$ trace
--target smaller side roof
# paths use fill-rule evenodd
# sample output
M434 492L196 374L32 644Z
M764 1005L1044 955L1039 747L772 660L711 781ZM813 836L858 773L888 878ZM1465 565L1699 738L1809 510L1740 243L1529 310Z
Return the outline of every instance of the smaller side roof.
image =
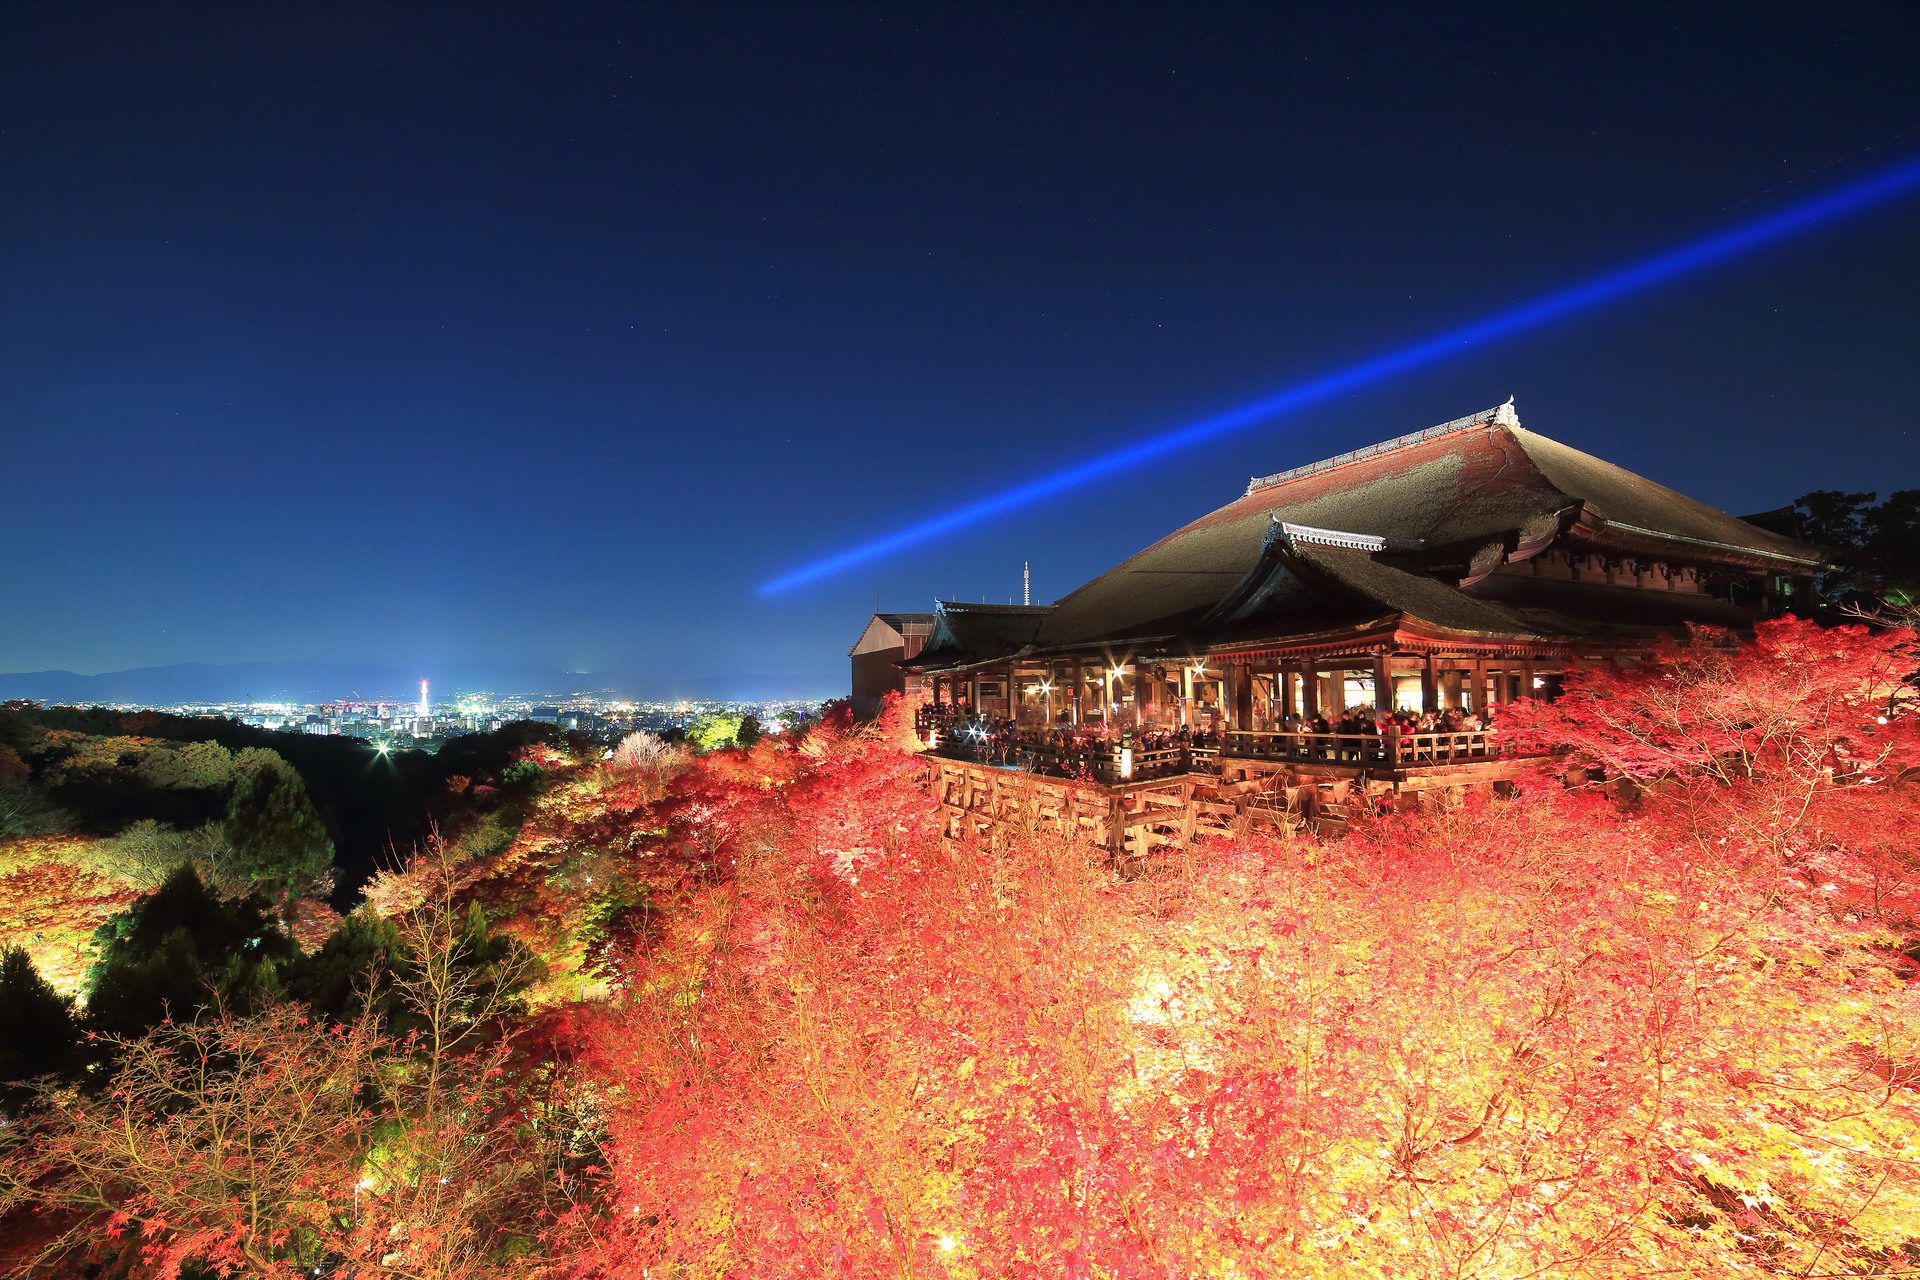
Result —
M910 627L917 634L924 634L934 621L934 615L930 613L877 613L871 615L855 645L849 651L849 657L895 647L897 642L904 640Z
M936 603L932 629L920 654L901 665L914 668L947 668L969 666L1013 656L1032 646L1038 627L1054 606L998 605L942 601Z

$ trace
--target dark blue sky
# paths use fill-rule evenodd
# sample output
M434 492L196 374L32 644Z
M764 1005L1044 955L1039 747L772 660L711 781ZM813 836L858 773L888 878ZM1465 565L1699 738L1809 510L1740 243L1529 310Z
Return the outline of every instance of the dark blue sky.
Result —
M1886 489L1920 484L1920 200L1890 205L1727 268L1388 384L788 596L756 598L763 579L952 504L1920 153L1920 8L1869 3L1831 6L1350 6L1306 16L1271 6L607 6L208 7L11 5L0 11L0 472L10 550L0 563L0 670L102 670L175 661L331 660L442 670L487 659L607 673L638 692L837 692L846 686L845 652L871 608L1017 594L1023 557L1049 600L1267 473L1516 397L1526 424L1737 512L1778 505L1813 487Z

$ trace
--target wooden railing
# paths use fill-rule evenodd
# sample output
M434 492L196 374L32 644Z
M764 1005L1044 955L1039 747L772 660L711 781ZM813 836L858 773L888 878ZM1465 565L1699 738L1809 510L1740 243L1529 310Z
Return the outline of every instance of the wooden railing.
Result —
M931 751L944 757L1062 777L1086 777L1107 784L1155 780L1205 767L1214 753L1177 746L1148 750L1100 740L1069 747L1002 739L990 734L975 735L961 729L949 733L943 729Z
M1163 747L1123 746L1114 740L1093 740L1066 747L973 731L957 721L924 724L921 731L938 730L933 752L950 758L1065 777L1088 777L1107 784L1132 781L1149 781L1188 772L1217 772L1222 759L1341 764L1377 769L1410 769L1489 760L1508 754L1497 734L1484 730L1403 734L1314 734L1256 730L1224 732L1219 746L1178 743Z
M1255 730L1225 732L1222 754L1228 757L1305 762L1341 762L1401 768L1492 759L1505 754L1497 735L1487 730L1401 734L1334 734L1290 733Z

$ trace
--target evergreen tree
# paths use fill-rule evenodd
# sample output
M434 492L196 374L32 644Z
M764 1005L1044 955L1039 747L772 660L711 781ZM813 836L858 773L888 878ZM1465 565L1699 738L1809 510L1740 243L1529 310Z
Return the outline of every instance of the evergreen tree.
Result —
M1875 492L1816 491L1799 497L1791 509L1799 520L1799 534L1826 551L1830 563L1815 579L1820 592L1834 602L1882 603L1898 607L1911 605L1920 595L1920 490L1894 491L1882 502Z
M403 961L404 944L394 924L365 908L347 916L317 951L297 957L287 968L285 979L289 994L332 1020L345 1022L354 1016L365 999L385 1022L393 1015L392 977Z
M422 979L416 946L409 946L408 934L415 920L389 921L364 908L347 917L317 952L295 958L281 971L287 994L335 1022L350 1022L366 1006L389 1032L398 1035L425 1029L418 1010L410 1005L402 989ZM511 1006L539 968L522 945L504 933L492 929L481 906L475 901L462 913L449 910L446 946L440 951L448 965L441 982L454 977L471 1000L492 1008Z
M187 1021L219 999L238 1012L262 1006L279 997L278 966L294 954L293 944L277 928L263 902L256 898L225 902L207 889L190 867L180 867L161 886L100 928L104 949L92 970L87 1019L99 1030L123 1036L139 1035L164 1020Z
M70 1000L60 995L36 970L28 953L22 947L10 946L0 952L0 1106L9 1115L16 1114L33 1093L25 1083L41 1076L75 1077L84 1066L79 1033Z
M231 851L230 869L252 885L276 890L283 898L291 898L325 875L332 863L333 846L298 774L277 753L261 748L242 752L235 760L235 779L223 831Z

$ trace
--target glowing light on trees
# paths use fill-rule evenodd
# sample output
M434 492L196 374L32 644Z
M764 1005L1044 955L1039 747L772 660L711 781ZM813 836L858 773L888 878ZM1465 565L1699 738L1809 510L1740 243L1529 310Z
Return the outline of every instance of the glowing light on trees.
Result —
M761 585L757 594L770 597L819 581L1099 479L1403 373L1423 367L1722 263L1910 192L1920 184L1920 158L1914 158L1869 177L1560 290L1425 337L1287 387L1256 400L1095 455L1080 462L922 520L776 576Z

